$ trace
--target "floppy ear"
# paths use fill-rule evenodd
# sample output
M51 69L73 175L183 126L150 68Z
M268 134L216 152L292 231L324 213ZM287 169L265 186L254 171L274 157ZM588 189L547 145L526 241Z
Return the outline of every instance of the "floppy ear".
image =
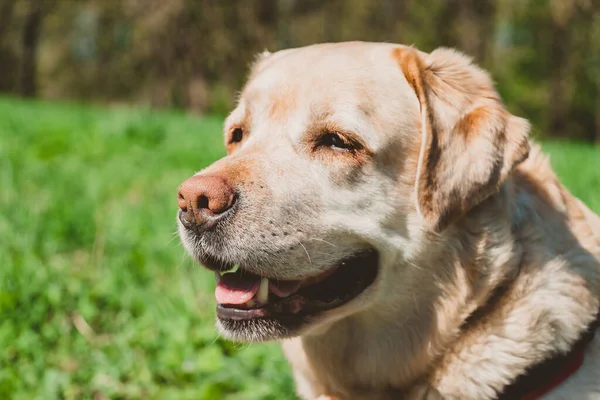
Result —
M415 183L415 191L418 211L434 231L440 232L486 198L498 191L500 186L515 167L527 158L529 150L528 136L529 124L526 120L513 116L505 109L488 75L476 66L465 56L451 49L439 49L427 55L411 48L396 48L394 54L408 82L419 100L421 111L421 139Z

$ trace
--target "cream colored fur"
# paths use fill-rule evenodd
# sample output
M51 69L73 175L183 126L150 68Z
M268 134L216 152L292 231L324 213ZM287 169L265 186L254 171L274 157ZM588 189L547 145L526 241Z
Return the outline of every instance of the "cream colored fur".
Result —
M199 173L224 174L248 193L249 211L224 252L234 260L246 248L275 250L265 260L262 272L289 280L317 273L366 243L381 253L380 273L375 283L351 302L324 315L293 338L283 341L283 349L290 362L300 398L313 400L328 395L341 400L434 399L491 400L530 366L556 353L567 352L593 319L600 305L600 219L561 185L537 145L529 146L527 122L510 114L502 104L487 74L457 52L443 48L429 54L401 45L354 42L313 46L263 54L254 66L239 103L226 122L225 132L242 125L249 136L225 158ZM546 399L600 399L600 334L587 349L585 365ZM328 123L359 136L370 151L350 157L333 153L316 153L304 144L319 123ZM274 214L275 223L296 226L298 233L261 240L258 236ZM222 334L233 339L252 340L222 328ZM193 253L196 245L182 232L185 246Z

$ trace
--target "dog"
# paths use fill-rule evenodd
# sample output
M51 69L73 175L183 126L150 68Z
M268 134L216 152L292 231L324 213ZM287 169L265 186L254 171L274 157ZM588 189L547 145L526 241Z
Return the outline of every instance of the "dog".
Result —
M600 218L562 186L541 149L528 137L529 123L506 110L487 73L455 49L439 48L428 54L412 47L389 43L348 42L321 44L257 55L237 105L223 124L227 155L188 179L179 188L178 230L184 247L195 260L216 273L217 327L223 337L242 342L280 341L291 366L298 396L304 399L376 400L391 399L600 399L600 335L595 335L600 303Z

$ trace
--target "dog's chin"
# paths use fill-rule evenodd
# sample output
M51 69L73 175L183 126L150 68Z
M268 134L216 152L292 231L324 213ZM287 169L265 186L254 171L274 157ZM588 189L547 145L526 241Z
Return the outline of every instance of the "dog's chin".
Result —
M360 295L375 282L379 269L379 253L371 249L363 249L331 266L325 273L297 281L277 282L270 284L275 293L269 292L266 300L256 300L259 296L240 304L226 304L222 303L217 305L217 326L223 336L231 340L242 342L259 342L296 337L331 318L355 300L360 303ZM248 281L251 285L254 279L266 279L244 271L242 266L231 276L223 279L240 282ZM212 270L223 271L225 266L205 263Z
M268 318L257 318L245 320L237 320L217 316L217 328L221 336L231 341L238 342L254 343L285 339L296 337L301 335L312 326L311 319L305 317L283 316Z

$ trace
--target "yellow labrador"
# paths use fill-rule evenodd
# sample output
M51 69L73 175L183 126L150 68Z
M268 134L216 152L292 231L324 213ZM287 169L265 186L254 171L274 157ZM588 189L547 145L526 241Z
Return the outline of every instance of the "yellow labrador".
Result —
M428 54L402 45L355 42L318 45L263 54L257 58L237 106L225 122L225 140L229 155L193 176L180 186L178 224L183 244L192 256L216 274L217 326L223 336L240 341L282 340L301 399L331 398L351 400L438 398L453 399L600 399L600 336L594 337L600 301L600 219L561 185L540 150L528 140L528 122L507 112L487 74L458 52L442 48Z

